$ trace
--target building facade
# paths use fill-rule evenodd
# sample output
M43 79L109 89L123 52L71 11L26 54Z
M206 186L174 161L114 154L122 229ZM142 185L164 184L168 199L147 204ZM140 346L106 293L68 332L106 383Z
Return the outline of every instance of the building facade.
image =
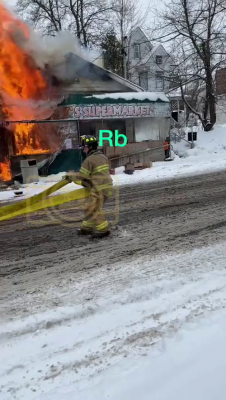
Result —
M113 133L112 139L114 143L112 147L106 139L103 143L103 150L109 159L113 159L142 151L148 151L152 161L164 161L164 140L169 136L170 128L171 105L169 100L164 93L156 92L136 92L132 93L126 92L124 93L113 93L86 95L71 95L61 103L56 111L52 116L52 120L61 119L65 120L65 123L72 122L73 134L76 143L79 143L79 137L86 134L95 135L99 141L99 131L104 130ZM116 131L127 138L127 145L121 147L115 144ZM74 148L71 140L71 148Z
M173 69L172 60L165 48L160 44L153 45L147 35L142 29L138 27L131 34L128 40L127 65L128 75L128 79L134 83L142 87L144 90L154 92L168 92L170 88L170 79L167 78Z
M119 93L93 94L92 96L80 95L71 95L64 100L53 115L51 119L57 119L74 120L78 127L78 135L92 134L99 138L99 130L109 130L113 132L116 130L127 137L128 142L139 142L149 140L164 140L169 133L171 109L169 99L162 93L139 92L135 93Z

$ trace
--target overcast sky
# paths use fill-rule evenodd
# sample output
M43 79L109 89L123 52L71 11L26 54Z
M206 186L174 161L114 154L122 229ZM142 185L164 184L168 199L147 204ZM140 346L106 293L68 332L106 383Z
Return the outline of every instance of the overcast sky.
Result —
M150 4L154 6L152 7L156 7L157 6L159 8L161 6L162 2L161 0L141 0L141 7L142 11L145 11L149 3ZM6 3L5 4L14 6L16 4L16 0L2 0ZM168 3L171 0L164 0L164 2Z
M7 6L8 7L12 7L16 4L16 0L6 0L8 1L4 0L3 0L3 4L4 2ZM147 0L143 0L145 1Z
M140 0L141 8L141 12L145 12L145 10L147 10L148 5L151 4L151 9L153 6L153 10L157 8L158 8L159 11L160 8L164 8L164 5L162 0ZM148 25L146 26L151 29L154 27L152 26L154 19L154 15L150 14L150 18L147 21L145 25ZM17 0L3 0L7 6L14 7L16 3ZM164 3L168 3L171 1L169 0L164 0Z
M146 8L150 1L151 0L142 0L142 7L145 8ZM15 4L16 2L16 0L7 0L7 1L5 0L5 3L10 4ZM160 0L152 0L152 3L157 4L161 3L158 1Z

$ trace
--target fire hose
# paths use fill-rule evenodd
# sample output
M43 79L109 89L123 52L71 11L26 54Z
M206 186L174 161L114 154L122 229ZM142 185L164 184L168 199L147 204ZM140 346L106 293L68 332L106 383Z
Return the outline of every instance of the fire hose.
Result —
M84 188L79 189L63 194L61 194L48 198L47 197L58 190L72 182L70 180L64 179L41 193L21 201L15 204L1 207L0 210L0 222L14 218L21 215L33 213L40 210L60 205L61 204L85 198L89 196L89 191Z

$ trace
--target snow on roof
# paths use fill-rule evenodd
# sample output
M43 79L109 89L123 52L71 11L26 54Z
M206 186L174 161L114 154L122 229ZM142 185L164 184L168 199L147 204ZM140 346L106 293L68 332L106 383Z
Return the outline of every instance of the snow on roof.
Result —
M173 89L168 92L167 95L167 96L172 97L179 97L183 96L181 94L181 89L179 88L175 89Z
M181 89L179 88L171 90L168 92L167 91L167 96L170 98L177 97L182 98ZM188 95L187 95L186 93L184 97L192 97ZM185 91L185 88L184 89Z
M134 100L138 100L142 101L146 100L150 101L155 102L159 100L165 102L169 102L169 100L165 94L166 93L156 92L140 92L132 93L126 92L124 93L113 93L99 94L85 97L93 97L101 99L108 98L115 99Z

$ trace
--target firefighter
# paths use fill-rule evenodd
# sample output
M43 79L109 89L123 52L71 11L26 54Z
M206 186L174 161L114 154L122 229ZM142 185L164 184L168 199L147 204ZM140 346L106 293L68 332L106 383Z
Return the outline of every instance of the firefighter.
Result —
M65 177L75 182L81 181L81 184L90 191L89 197L85 200L84 209L84 219L81 226L78 230L78 234L83 235L92 234L93 237L104 237L110 235L110 230L109 225L102 210L103 205L113 192L113 186L112 179L110 175L110 168L108 159L98 148L98 143L96 138L91 135L81 136L83 150L86 154L86 158L82 164L80 171L72 176L70 175Z

